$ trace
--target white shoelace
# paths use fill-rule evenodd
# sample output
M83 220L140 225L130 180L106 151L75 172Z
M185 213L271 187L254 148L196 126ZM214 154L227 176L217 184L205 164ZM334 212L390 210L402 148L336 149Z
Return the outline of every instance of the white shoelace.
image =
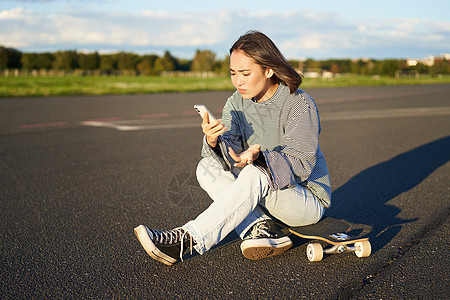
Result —
M252 229L251 234L252 238L262 237L263 235L267 237L269 237L271 236L268 231L269 228L267 223L264 221L257 223Z
M187 230L182 227L178 227L171 230L166 231L162 231L152 230L154 234L155 232L156 238L156 242L167 245L172 244L180 243L181 244L180 248L180 258L183 263L184 244L184 241L187 233L188 234L189 234L190 239L190 253L192 256L193 240L193 239L191 235L190 235Z
M190 255L192 255L193 242L193 238L192 237L188 232L188 231L181 227L176 229L182 229L180 230L184 231L181 237L181 241L180 258L181 262L183 262L183 251L185 235L188 234L189 234L190 240Z

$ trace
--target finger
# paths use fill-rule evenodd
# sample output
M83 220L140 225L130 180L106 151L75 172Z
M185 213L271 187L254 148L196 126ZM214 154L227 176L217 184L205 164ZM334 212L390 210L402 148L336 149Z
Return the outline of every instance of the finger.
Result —
M237 167L245 167L248 163L248 161L240 161L242 162L235 163L234 166Z
M222 124L223 125L219 127L219 128L215 133L215 135L219 136L220 135L226 132L228 129Z
M222 134L227 130L223 124L222 124L219 126L214 127L210 128L211 127L207 126L203 129L204 134L212 137L217 137Z
M243 154L242 152L239 156L239 166L242 167L246 166L248 162L248 157L244 156L246 155L241 155Z
M220 125L224 126L224 124L221 124L222 119L221 121L221 119L216 119L218 120L214 120L210 121L209 126L210 124L211 128L216 127Z
M204 129L209 123L209 116L205 111L205 113L202 118L202 122L201 127Z
M220 123L222 120L221 119L210 121L209 122L209 117L207 113L204 114L207 116L204 116L202 124L202 128L208 130L211 128L213 128L220 124Z
M233 165L236 167L243 167L247 164L242 161L239 162L237 162Z
M234 161L239 162L240 160L240 158L239 158L231 147L229 147L229 154Z
M253 152L257 151L256 152L260 151L261 147L260 144L254 144L250 146L249 149L249 150Z

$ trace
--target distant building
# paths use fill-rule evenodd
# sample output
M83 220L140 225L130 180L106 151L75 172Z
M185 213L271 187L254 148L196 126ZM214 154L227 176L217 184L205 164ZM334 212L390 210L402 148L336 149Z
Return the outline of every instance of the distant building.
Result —
M432 66L434 65L436 61L449 60L450 60L450 55L449 53L445 53L438 56L429 56L428 58L418 59L414 58L410 58L406 60L407 65L410 67L416 66L418 63L422 63L424 65L428 66Z
M335 76L334 75L332 72L322 69L318 68L308 68L303 72L302 72L299 70L297 70L298 73L303 75L306 78L317 78L321 77L324 79L330 80L331 79Z

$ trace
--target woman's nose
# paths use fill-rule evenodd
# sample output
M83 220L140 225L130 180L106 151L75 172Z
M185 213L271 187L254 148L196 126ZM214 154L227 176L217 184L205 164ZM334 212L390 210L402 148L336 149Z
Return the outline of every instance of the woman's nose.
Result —
M241 76L238 75L236 79L236 83L238 86L242 85L243 81Z

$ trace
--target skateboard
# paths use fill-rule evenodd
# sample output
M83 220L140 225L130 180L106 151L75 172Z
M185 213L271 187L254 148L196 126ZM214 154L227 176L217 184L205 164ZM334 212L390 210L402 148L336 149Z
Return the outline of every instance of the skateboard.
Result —
M309 243L306 250L307 257L311 261L321 261L324 254L331 254L347 252L347 251L354 252L359 257L368 257L371 253L371 245L368 238L358 238L352 237L348 234L352 228L349 224L342 220L329 217L324 217L318 222L312 225L296 227L289 227L289 231L294 234L305 239L318 240L328 243L330 247L324 249L320 243Z

